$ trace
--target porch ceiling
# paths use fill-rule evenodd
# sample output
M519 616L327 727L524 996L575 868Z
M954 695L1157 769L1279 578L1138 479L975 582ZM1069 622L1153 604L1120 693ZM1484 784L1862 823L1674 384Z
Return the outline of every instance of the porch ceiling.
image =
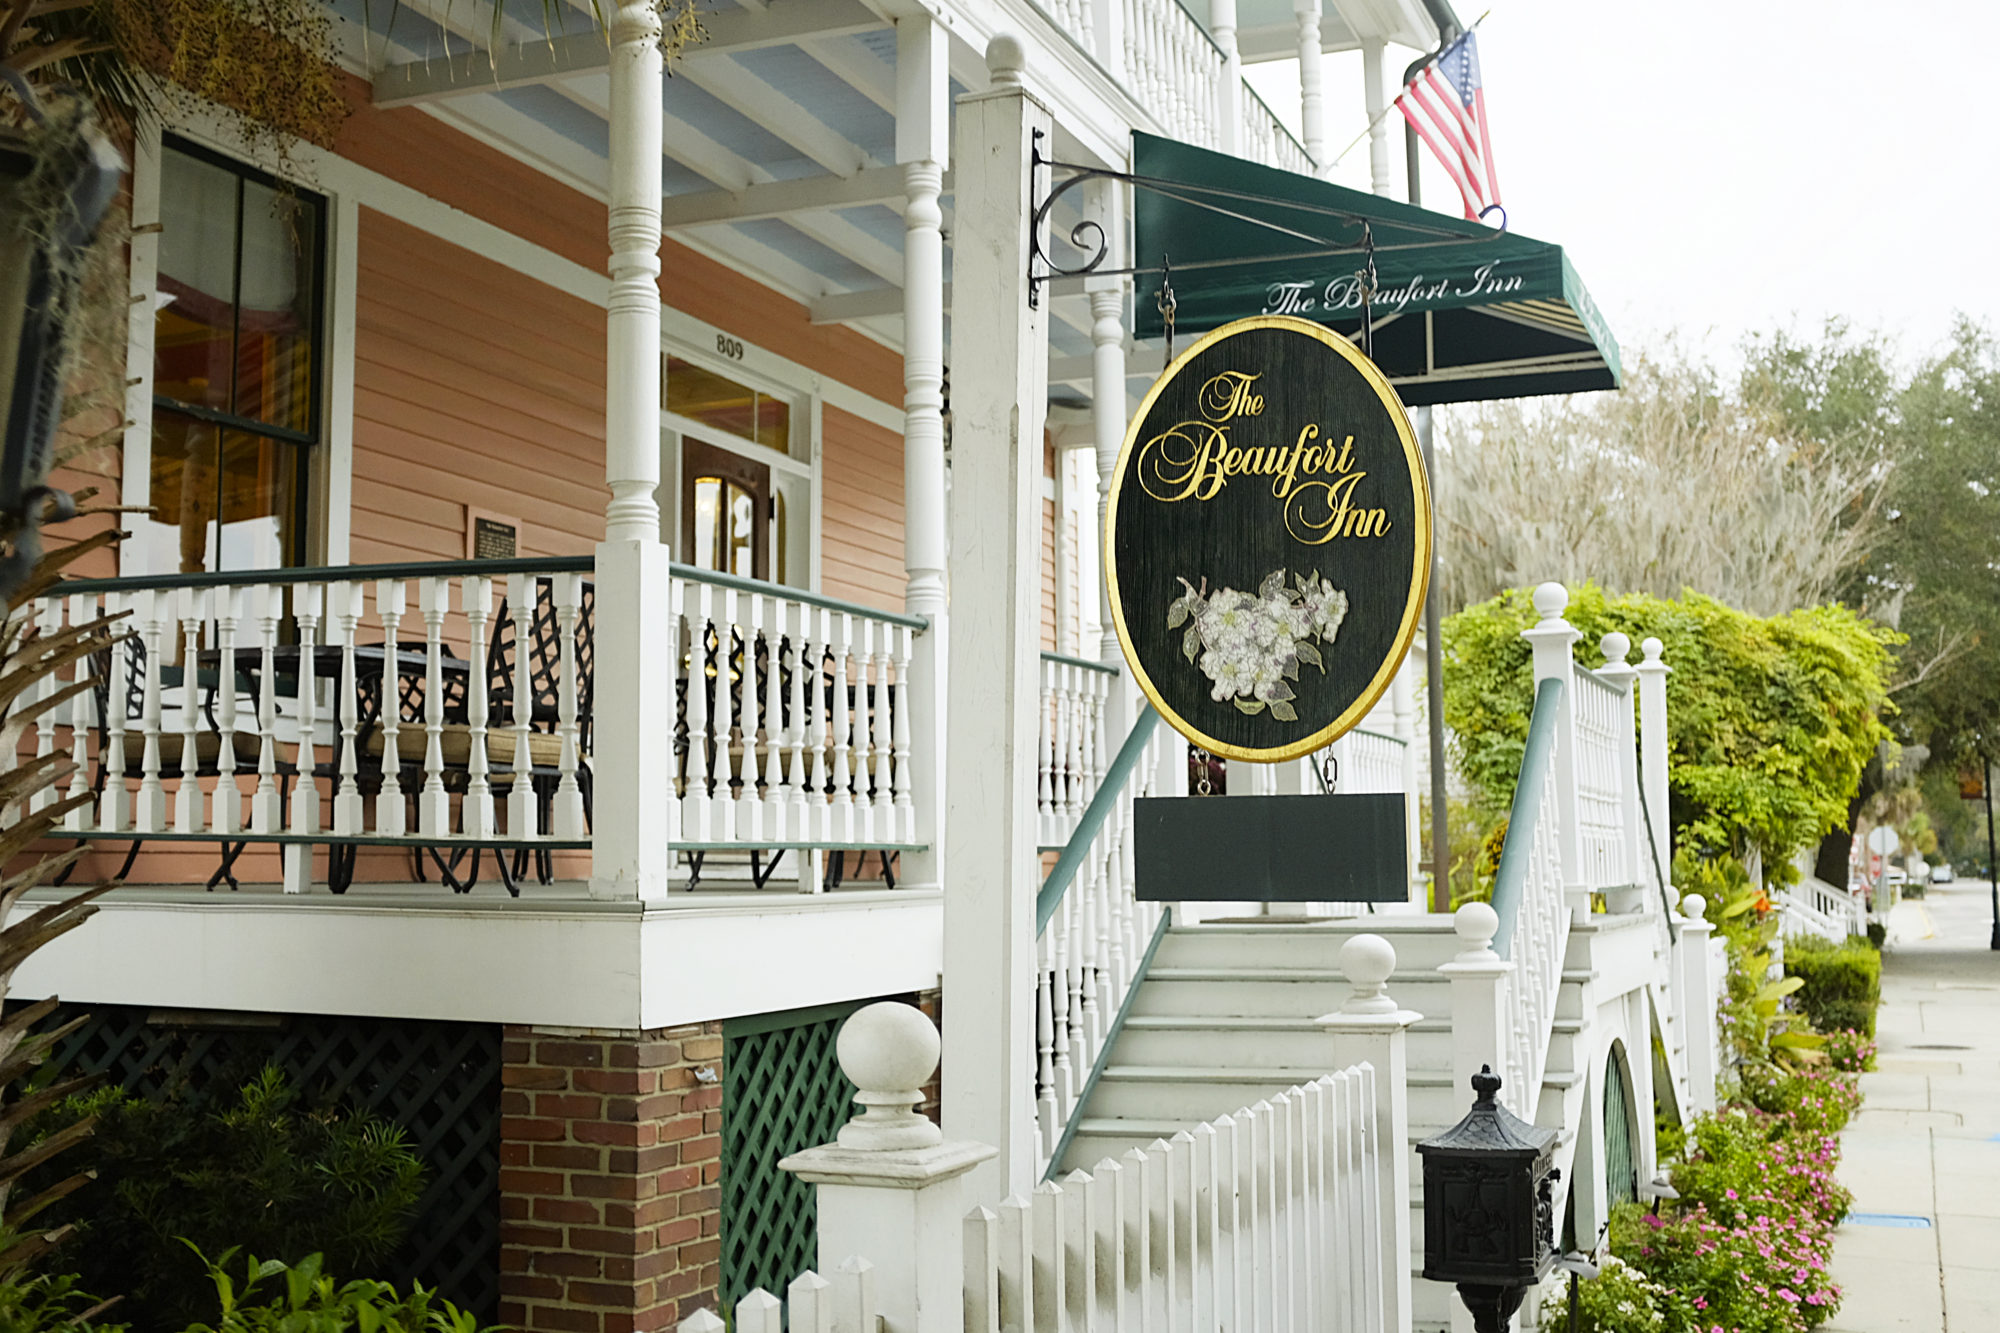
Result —
M865 0L702 0L705 39L674 64L664 92L663 222L669 235L811 308L815 323L843 323L893 347L902 344L903 176L894 159L896 40L892 21ZM493 0L403 0L386 16L378 0L324 0L345 23L349 64L372 81L377 106L419 107L592 197L606 198L609 173L609 87L606 44L591 22L590 0L562 0L568 31L545 35L540 0L504 0L496 47ZM1088 300L1078 290L1060 293L1052 304L1052 357L1087 358L1090 347ZM943 200L949 273L952 199L948 176ZM1059 209L1055 230L1063 235L1081 214ZM984 68L978 63L955 55L953 69ZM953 99L967 89L954 77Z

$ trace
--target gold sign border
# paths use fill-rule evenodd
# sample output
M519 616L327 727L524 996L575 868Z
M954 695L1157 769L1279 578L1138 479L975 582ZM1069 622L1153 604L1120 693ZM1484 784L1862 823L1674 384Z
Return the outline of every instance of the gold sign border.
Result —
M1358 725L1391 683L1412 642L1423 611L1432 563L1432 522L1428 477L1406 408L1380 369L1338 334L1314 322L1291 316L1258 316L1235 321L1207 333L1172 362L1150 388L1130 421L1114 472L1104 529L1105 574L1113 620L1125 659L1143 693L1169 724L1188 740L1217 756L1263 763L1284 762L1319 750ZM1276 748L1249 749L1207 736L1172 709L1163 699L1135 653L1125 616L1115 562L1117 513L1126 471L1140 430L1157 398L1193 358L1223 340L1259 329L1281 329L1307 335L1336 350L1374 389L1393 421L1415 483L1417 532L1410 595L1391 651L1367 687L1331 724L1307 738Z

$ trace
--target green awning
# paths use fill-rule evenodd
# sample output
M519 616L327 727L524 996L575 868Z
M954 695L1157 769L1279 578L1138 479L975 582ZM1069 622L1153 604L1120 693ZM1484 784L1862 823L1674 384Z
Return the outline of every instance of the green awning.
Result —
M1622 376L1617 344L1561 247L1155 136L1134 133L1134 266L1144 271L1170 263L1179 342L1245 316L1290 313L1325 324L1359 341L1362 223L1372 232L1377 276L1373 300L1374 358L1409 406L1618 388ZM1162 337L1159 272L1137 274L1137 337Z

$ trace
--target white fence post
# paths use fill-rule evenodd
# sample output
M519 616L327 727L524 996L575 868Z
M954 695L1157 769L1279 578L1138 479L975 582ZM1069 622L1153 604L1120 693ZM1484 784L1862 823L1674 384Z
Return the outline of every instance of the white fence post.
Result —
M941 1045L936 1027L914 1006L882 1001L855 1012L839 1032L835 1049L842 1072L857 1086L863 1113L841 1129L835 1144L812 1148L781 1160L780 1167L817 1186L819 1272L832 1274L848 1256L871 1256L874 1303L885 1333L959 1333L963 1323L962 1288L966 1172L996 1155L996 1148L975 1142L945 1142L937 1126L916 1112L923 1086L937 1068Z
M1690 893L1681 899L1675 994L1684 1035L1690 1113L1712 1112L1716 1105L1716 1083L1720 1061L1718 1025L1715 1009L1716 979L1711 973L1715 965L1711 945L1712 927L1705 917L1706 902L1701 894Z
M1423 1016L1400 1007L1385 991L1396 962L1394 947L1380 936L1364 934L1351 937L1340 949L1340 967L1354 991L1341 1010L1315 1020L1332 1037L1329 1066L1336 1069L1367 1063L1374 1070L1373 1105L1366 1109L1372 1120L1375 1153L1382 1323L1384 1333L1406 1333L1411 1322L1412 1248L1410 1213L1410 1154L1408 1143L1407 1029Z
M1571 649L1582 635L1562 616L1570 599L1566 588L1559 582L1545 582L1533 591L1533 605L1540 619L1536 625L1521 634L1532 646L1534 679L1538 688L1542 680L1555 679L1563 682L1563 705L1559 712L1554 767L1558 806L1560 813L1558 837L1562 877L1568 901L1578 920L1588 920L1589 890L1584 877L1577 786L1576 670Z
M1599 648L1605 660L1595 673L1599 679L1619 689L1624 699L1618 714L1620 731L1617 755L1622 814L1620 823L1625 843L1625 861L1633 884L1649 884L1650 877L1641 873L1642 857L1650 857L1651 851L1641 813L1637 742L1633 705L1634 685L1638 677L1637 669L1626 661L1631 646L1629 636L1613 630L1601 637ZM1641 909L1651 914L1655 903L1646 901Z

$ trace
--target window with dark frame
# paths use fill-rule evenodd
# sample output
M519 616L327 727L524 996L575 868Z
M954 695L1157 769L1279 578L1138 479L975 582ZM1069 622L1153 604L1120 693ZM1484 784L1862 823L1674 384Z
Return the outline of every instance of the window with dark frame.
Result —
M305 565L312 449L320 443L324 342L321 325L326 226L325 199L193 145L169 138L162 145L160 176L161 225L154 333L153 399L148 541L175 549L150 551L150 569L195 572Z

